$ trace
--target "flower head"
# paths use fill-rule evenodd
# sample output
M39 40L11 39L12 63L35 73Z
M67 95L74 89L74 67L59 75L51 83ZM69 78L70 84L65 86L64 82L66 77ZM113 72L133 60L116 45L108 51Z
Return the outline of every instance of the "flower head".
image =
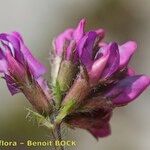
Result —
M81 51L79 50L78 49L79 46L81 50L83 45L84 47L84 42L90 40L90 38L95 38L95 42L97 42L92 44L94 44L99 43L103 38L105 33L103 29L99 29L92 32L97 34L89 36L89 39L87 39L87 34L85 31L86 20L84 19L82 19L78 24L76 28L70 28L66 30L62 33L55 39L53 44L54 46L54 59L52 63L52 77L54 85L55 85L57 81L60 87L61 91L66 92L70 87L79 71L80 56ZM86 54L85 56L82 57L86 57Z
M76 74L78 69L77 62L78 64L79 60L78 54L76 49L77 47L77 45L80 40L84 35L85 21L85 19L82 19L79 23L76 28L70 28L64 31L64 32L57 36L53 42L54 54L51 60L51 67L52 71L51 72L52 82L55 87L57 83L57 81L59 85L62 92L67 91L70 86L71 85ZM68 80L65 80L66 79Z
M120 45L115 42L108 43L101 41L103 37L100 31L95 30L86 32L80 40L77 45L77 49L79 57L80 67L81 68L74 81L71 87L65 96L62 103L62 107L59 114L56 119L56 122L60 123L63 120L74 127L82 128L91 132L96 138L106 136L110 134L110 127L109 122L113 112L114 108L126 105L137 98L150 84L150 77L143 75L137 75L133 69L128 65L131 58L134 53L135 53L137 46L136 42L132 41L128 41L122 45Z
M49 107L49 103L47 98L45 97L47 96L41 96L48 92L45 90L47 85L44 84L44 82L41 82L42 75L46 72L46 68L34 57L26 46L20 34L16 32L14 32L10 34L4 33L0 34L0 72L6 81L8 88L12 95L22 91L37 110L41 112L48 111ZM39 104L35 101L38 101L39 99ZM38 100L36 98L39 96ZM33 91L34 89L34 93L32 93Z
M76 28L68 29L59 35L54 41L54 54L51 62L52 66L52 73L53 81L52 92L43 77L46 71L45 67L34 57L26 46L20 34L15 32L8 34L4 33L0 34L0 72L5 80L12 95L17 93L22 92L38 112L45 115L49 115L50 119L45 118L37 113L32 113L41 118L43 123L46 126L51 129L55 127L58 129L59 125L63 122L74 128L81 128L90 132L96 139L107 136L111 133L110 122L113 112L116 107L120 107L126 105L136 99L150 84L150 77L142 74L138 74L129 66L129 62L138 47L135 41L129 41L121 45L116 42L104 42L103 40L105 32L101 29L85 32L85 19L82 19ZM53 113L51 118L50 113Z
M82 63L85 67L87 71L89 78L90 82L94 84L94 82L96 83L101 79L107 79L112 76L113 76L114 73L122 69L126 68L131 57L135 51L137 46L136 47L136 43L134 41L130 41L120 46L117 43L113 42L109 44L107 44L101 45L101 44L97 42L97 38L99 38L99 35L94 31L90 31L81 39L79 45L78 43L78 48L80 59Z

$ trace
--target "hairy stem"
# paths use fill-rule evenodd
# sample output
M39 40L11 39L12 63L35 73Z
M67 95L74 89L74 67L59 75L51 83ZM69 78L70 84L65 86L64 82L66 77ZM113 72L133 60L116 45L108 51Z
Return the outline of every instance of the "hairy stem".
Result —
M61 141L62 141L61 129L61 125L58 125L56 128L56 132L58 140ZM65 150L64 146L60 145L59 149L60 147L60 150Z
M59 125L56 126L58 127L54 128L56 129L52 131L52 134L54 142L54 149L57 150L65 150L64 146L60 145L61 146L55 145L55 141L57 141L61 142L62 141L61 130L61 126Z
M52 131L52 134L54 142L57 140L57 139L55 135L54 131ZM54 145L54 149L57 150L58 150L55 144Z

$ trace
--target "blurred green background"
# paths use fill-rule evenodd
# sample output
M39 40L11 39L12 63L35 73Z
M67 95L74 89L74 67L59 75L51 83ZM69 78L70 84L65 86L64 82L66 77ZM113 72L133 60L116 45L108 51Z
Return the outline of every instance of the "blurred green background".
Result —
M107 30L106 39L109 41L116 41L122 43L128 40L136 40L138 43L138 50L131 62L131 64L138 72L148 74L150 75L150 51L149 47L150 41L150 0L81 0L0 0L0 32L8 32L16 30L22 33L28 46L34 54L36 56L49 68L49 61L48 54L51 47L51 42L54 37L68 27L75 26L80 19L84 17L88 22L87 29L97 28L101 27ZM143 95L138 98L138 100L127 106L120 109L116 109L113 117L111 121L112 129L112 135L106 138L100 139L98 143L90 134L83 130L67 131L69 138L78 140L78 145L74 150L85 150L89 149L96 150L142 150L140 149L149 150L150 148L150 99L149 88ZM25 118L27 113L25 110L26 107L30 107L30 105L21 93L12 97L7 89L5 82L1 78L0 85L0 139L13 139L17 140L36 139L46 139L50 138L48 134L47 130L38 127L32 123L28 122ZM21 147L16 150L23 150L28 148ZM37 150L42 148L34 148Z

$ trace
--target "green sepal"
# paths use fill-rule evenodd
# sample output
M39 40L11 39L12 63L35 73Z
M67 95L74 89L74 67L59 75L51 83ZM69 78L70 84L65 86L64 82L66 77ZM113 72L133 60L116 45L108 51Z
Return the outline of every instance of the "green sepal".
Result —
M57 78L57 80L59 83L61 91L64 93L67 91L68 91L68 90L73 82L78 70L77 64L76 66L73 62L65 60L63 62L62 60L59 71Z
M50 121L49 117L45 117L38 113L28 108L25 109L29 112L28 113L26 117L27 119L34 120L37 122L38 126L44 126L49 129L52 130L54 129L54 126Z
M65 117L73 110L75 105L76 105L76 101L72 99L73 100L68 100L68 102L67 102L63 105L62 106L60 109L60 110L55 120L56 125L57 124L60 124Z
M56 107L59 108L59 106L60 106L63 94L63 93L60 88L59 82L57 80L55 84L55 86L54 84L52 91L53 89L53 94L55 99Z

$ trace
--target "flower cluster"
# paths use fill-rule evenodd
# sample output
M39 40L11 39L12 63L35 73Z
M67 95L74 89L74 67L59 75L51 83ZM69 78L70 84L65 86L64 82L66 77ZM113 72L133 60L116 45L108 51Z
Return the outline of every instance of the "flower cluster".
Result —
M137 48L137 44L133 41L129 41L121 45L115 42L107 43L101 40L104 38L105 32L103 29L94 30L85 32L85 21L83 18L79 23L76 29L68 29L57 37L54 42L55 51L55 55L59 55L62 59L61 63L63 63L65 60L66 66L71 63L73 64L77 64L75 68L79 70L73 73L74 78L71 78L71 84L67 82L70 76L61 67L60 69L56 80L61 88L61 83L59 79L59 73L60 71L63 78L64 83L68 89L63 96L61 100L61 104L58 116L56 118L56 123L63 121L69 124L73 127L82 128L87 130L93 134L97 138L106 136L110 134L110 127L109 122L115 107L123 106L134 100L138 96L139 96L150 83L150 77L143 75L136 75L134 70L128 66L128 64L132 56L135 52Z
M21 36L16 32L9 34L4 33L0 34L0 72L6 81L8 88L12 95L21 92L24 94L36 110L41 114L49 116L53 113L53 117L51 123L55 126L65 123L74 128L80 128L88 130L95 138L103 137L110 134L110 124L109 124L114 108L126 105L139 96L150 84L150 77L142 74L138 76L135 72L128 64L132 56L135 52L137 48L137 44L133 41L129 41L121 45L115 42L108 43L103 41L105 31L102 29L93 30L86 32L85 27L86 22L83 18L79 23L76 28L69 28L54 39L53 44L54 49L51 55L51 87L49 87L43 76L46 71L45 67L35 58L33 56L25 45Z
M2 76L6 81L8 88L12 95L13 95L19 92L23 92L24 94L31 103L36 110L41 113L44 114L50 113L52 109L51 109L50 105L51 99L50 92L49 90L46 82L42 76L46 71L46 68L31 54L29 50L24 43L24 42L20 34L16 32L12 32L14 33L8 34L4 33L0 34L0 72Z

